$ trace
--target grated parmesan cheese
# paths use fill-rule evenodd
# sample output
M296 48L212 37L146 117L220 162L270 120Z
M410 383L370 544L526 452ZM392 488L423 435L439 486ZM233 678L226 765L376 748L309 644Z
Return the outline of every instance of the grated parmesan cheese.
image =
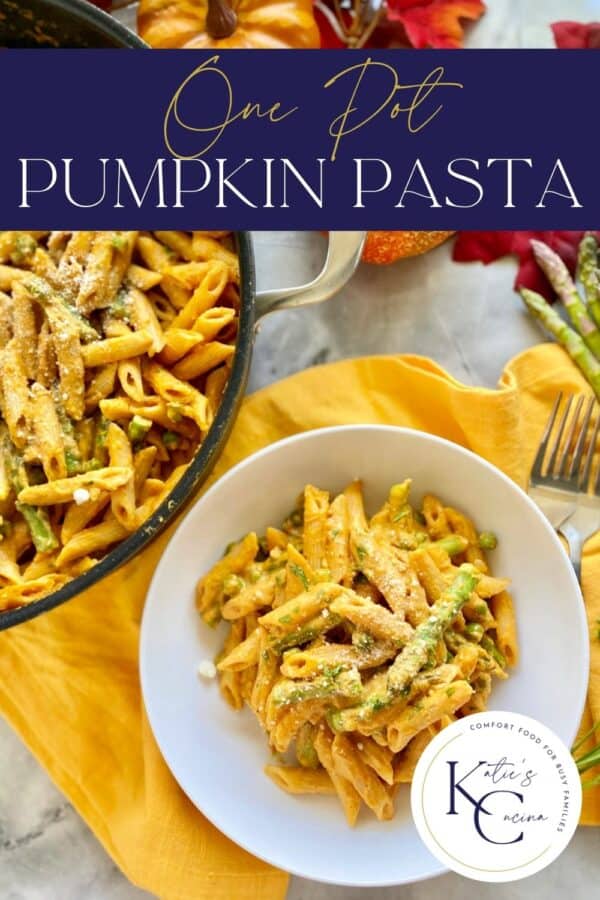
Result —
M77 506L82 505L90 500L91 496L88 490L84 488L77 488L73 493L73 499Z
M215 679L217 672L216 667L212 661L208 660L204 660L199 663L197 668L197 672L200 677L207 679Z

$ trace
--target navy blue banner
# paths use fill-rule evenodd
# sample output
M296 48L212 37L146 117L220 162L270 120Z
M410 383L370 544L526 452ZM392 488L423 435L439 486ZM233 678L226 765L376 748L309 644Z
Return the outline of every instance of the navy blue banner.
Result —
M1 51L0 80L4 88L0 148L0 228L364 229L596 229L600 220L600 190L594 88L600 77L600 54L594 51L231 51L218 53L183 51Z

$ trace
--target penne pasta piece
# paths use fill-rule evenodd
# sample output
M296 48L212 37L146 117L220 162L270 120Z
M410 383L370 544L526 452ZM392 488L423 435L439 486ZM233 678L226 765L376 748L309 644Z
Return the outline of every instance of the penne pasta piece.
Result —
M226 247L218 240L204 233L194 231L192 241L192 251L194 260L219 260L226 264L228 268L230 280L239 284L240 278L240 272L239 261L237 255Z
M0 347L4 347L13 336L12 323L12 297L2 291L0 291Z
M84 490L90 495L89 499L96 499L101 491L113 491L124 485L130 480L132 472L131 468L126 466L111 466L94 470L80 474L46 483L28 486L22 489L18 495L19 503L42 506L72 501L75 491Z
M4 583L20 584L23 580L19 566L17 561L14 542L5 540L0 543L0 577ZM2 608L1 601L1 591L0 594L0 608Z
M37 338L36 359L36 380L43 386L47 388L51 388L57 377L57 361L51 332L48 321L44 320L42 324Z
M212 422L216 416L229 377L230 371L226 364L214 369L207 375L205 385L204 392L207 399L209 420Z
M176 315L176 309L165 295L156 291L150 291L147 295L148 299L151 304L155 314L164 331L170 327Z
M62 544L65 545L78 533L82 531L102 512L106 509L110 502L110 494L107 492L103 492L95 499L79 505L74 502L70 503L67 509L62 523L60 535Z
M12 338L3 350L0 368L0 386L2 397L2 411L12 442L17 448L21 449L26 446L30 417L30 402L28 382L22 359L19 354L17 343Z
M313 569L303 555L291 544L286 544L286 551L287 556L286 573L285 598L289 600L308 590L317 583L317 578Z
M32 422L43 468L48 481L67 478L67 471L64 446L62 433L54 401L50 392L40 384L35 382L30 389Z
M136 528L136 501L134 481L133 458L130 441L120 427L114 423L110 423L108 427L107 442L110 466L114 469L129 470L129 478L119 486L112 489L111 498L111 507L113 515L118 522L130 531Z
M164 365L172 365L188 353L188 352L199 344L205 342L202 335L189 330L177 328L169 328L165 334L165 341L164 346L159 356L160 362Z
M156 239L167 247L187 260L193 259L192 238L188 233L181 231L155 231Z
M346 487L343 493L346 500L350 530L358 533L366 531L368 527L364 507L362 492L362 485L360 481L356 480Z
M217 262L202 264L194 264L194 277L186 282L183 291L194 290L173 321L172 327L183 328L191 328L202 314L216 305L223 293L227 284L228 276L227 266ZM184 274L179 268L178 273L180 278L184 278Z
M174 376L185 381L191 381L215 368L231 358L235 352L233 346L215 341L207 344L201 344L195 347L175 365L172 371Z
M335 794L336 792L330 777L324 769L313 770L300 767L267 765L264 769L265 773L278 787L287 792L293 794Z
M159 364L153 362L149 362L144 365L143 372L144 377L157 393L166 403L180 406L182 414L194 420L200 431L208 429L207 406L207 401L205 396L191 385L178 378Z
M74 302L79 292L85 262L92 247L94 239L94 232L88 231L71 232L58 266L58 278L68 297Z
M393 752L387 747L379 745L373 738L365 736L361 736L353 742L356 751L364 763L372 769L385 784L392 785L394 781Z
M348 822L351 826L355 825L360 808L361 798L353 784L340 773L335 763L333 755L333 736L329 730L324 727L317 731L314 743L321 764L328 774L339 798Z
M244 701L241 692L241 685L239 674L232 670L226 670L220 673L219 682L220 691L226 702L234 709L241 709ZM236 646L244 640L244 634L245 630L243 621L239 620L232 623L227 637L224 644L222 655L226 656L233 652Z
M147 479L149 475L157 456L157 449L153 446L146 446L134 454L133 464L134 468L134 485L137 496Z
M184 407L173 409L163 400L157 396L146 395L143 402L137 402L125 397L117 397L101 400L99 405L102 413L108 420L113 421L128 420L137 415L149 419L165 429L182 435L187 438L194 440L197 434L195 425L181 418Z
M84 556L90 556L99 552L105 551L113 544L124 539L130 532L110 514L101 523L83 530L73 536L61 549L56 560L57 566L63 567Z
M76 304L79 310L86 314L109 305L112 299L108 293L109 274L113 258L113 237L111 232L98 231L94 233L93 241L85 260L86 264L80 280L80 285L76 300Z
M425 749L438 732L435 726L430 726L422 730L413 738L409 742L401 753L396 757L396 761L394 767L394 781L396 784L411 783L419 759Z
M161 272L145 268L135 264L131 264L127 270L127 282L137 289L143 292L147 292L156 286L161 282L162 276Z
M423 500L423 505L422 510L426 525L427 532L431 539L436 540L444 537L450 533L450 524L447 517L445 508L439 499L432 495L426 495Z
M349 589L345 589L331 603L331 611L347 619L362 630L378 638L394 642L397 648L406 644L414 634L413 628L400 617L383 606L375 603L369 599L360 595Z
M382 664L395 657L398 651L397 645L390 641L384 642L364 641L362 646L355 646L342 644L326 643L300 650L292 650L285 654L280 667L281 674L289 678L307 678L316 676L335 668L355 668L359 670L373 668Z
M221 331L235 319L237 313L233 309L226 307L212 307L199 316L196 320L193 326L193 331L198 333L207 341L214 340Z
M238 644L226 655L220 660L217 667L220 672L227 671L240 671L258 664L259 651L261 640L262 629L257 628L243 641Z
M351 529L350 546L356 567L377 587L393 611L402 617L406 617L408 613L414 611L414 604L409 592L414 586L410 580L407 566L393 553L391 548L375 538L369 531L361 532Z
M12 266L0 264L0 291L11 291L14 282L21 280L29 276L30 273L26 269L22 269Z
M140 332L143 332L150 336L151 340L148 350L148 355L151 357L161 352L165 344L165 336L160 322L153 306L146 295L140 290L134 287L129 290L129 297L131 308L131 317L136 329Z
M215 612L220 616L220 607L223 597L223 582L226 577L232 574L239 575L255 558L258 551L258 541L255 533L251 532L233 547L198 583L196 590L196 607L204 618L214 616Z
M265 629L259 625L257 630L259 643L258 647L257 668L255 680L250 700L250 704L264 729L266 725L266 712L268 699L278 676L279 662L279 654L271 648L268 635Z
M144 263L149 269L162 273L165 268L173 262L174 255L173 251L154 238L148 235L139 235L135 244Z
M379 820L390 820L393 816L394 810L391 796L374 771L365 763L349 738L341 734L336 734L332 746L332 755L334 767L339 774L352 784L354 788L364 802L375 814Z
M511 595L506 591L502 591L494 595L491 601L491 609L495 621L496 639L496 645L510 667L517 665L519 656L518 651L517 630L515 613Z
M227 600L222 607L222 617L226 620L237 619L272 605L275 596L276 586L276 575L271 572L265 572L255 583L246 585L234 596Z
M68 575L61 573L52 573L40 577L34 580L6 586L0 589L0 610L6 610L33 603L52 593L56 592L70 580Z
M343 589L339 585L328 583L320 583L260 617L259 623L274 635L280 637L293 631L319 613L326 619L323 612L335 598L339 596Z
M21 282L16 282L13 287L12 294L12 331L14 338L16 350L21 359L26 376L31 380L35 379L37 371L37 328L34 307L29 293Z
M350 551L349 539L350 535L347 499L342 493L332 501L328 510L325 529L326 557L327 568L333 580L347 587L351 587L354 575L354 567Z
M123 392L132 399L137 402L143 402L145 397L145 393L143 384L140 359L137 357L117 362L117 376Z
M112 261L106 282L106 304L110 306L114 303L122 284L126 279L131 283L130 272L132 256L135 248L138 232L134 231L111 232L111 243L113 251Z
M468 701L473 694L473 689L467 681L456 681L447 686L434 687L416 706L408 706L393 722L388 725L386 734L388 745L393 752L399 752L422 730L432 725L444 716L451 715Z
M314 570L323 567L326 562L326 531L327 515L329 507L329 494L310 485L306 485L304 492L304 515L303 538L303 552L308 563Z
M481 572L487 572L488 568L485 558L485 553L480 547L477 533L471 520L463 513L450 507L446 507L445 512L446 518L451 528L454 533L464 537L469 542L465 554L466 561L473 564L477 564Z
M81 354L85 367L89 368L102 366L140 355L148 350L152 342L152 337L147 331L139 331L90 343L81 349Z
M51 551L44 553L37 552L32 560L25 567L22 574L22 580L27 581L34 580L48 574L54 573L56 569L56 551Z

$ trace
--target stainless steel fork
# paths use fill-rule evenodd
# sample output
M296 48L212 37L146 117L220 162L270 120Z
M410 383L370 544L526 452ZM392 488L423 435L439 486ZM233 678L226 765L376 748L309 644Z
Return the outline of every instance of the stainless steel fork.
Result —
M584 542L600 529L600 466L595 467L595 453L598 448L600 428L600 416L593 398L568 396L563 404L563 395L559 394L556 400L535 458L530 477L530 494L547 514L555 528L560 531L568 542L570 558L579 581L581 577L581 557ZM545 506L552 511L550 516Z

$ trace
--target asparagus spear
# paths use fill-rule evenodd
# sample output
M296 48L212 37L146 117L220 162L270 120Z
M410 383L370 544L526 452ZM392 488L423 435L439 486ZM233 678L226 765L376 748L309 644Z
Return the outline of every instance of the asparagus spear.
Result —
M533 291L523 288L520 292L523 300L531 312L565 349L579 367L600 399L600 363L590 351L579 334L575 332L547 302L542 296Z
M600 278L598 268L598 244L594 235L586 234L580 243L578 255L578 276L584 288L589 312L596 325L600 328Z
M311 680L297 680L285 679L278 682L273 689L272 694L273 703L277 706L287 705L310 700L323 700L337 697L358 698L362 688L360 675L357 669L346 670L340 667L335 667L331 672L327 672Z
M390 693L397 696L406 690L419 671L427 662L430 651L435 648L445 630L452 622L477 586L478 576L475 568L468 564L463 564L452 582L431 609L431 616L415 629L413 636L393 663L388 672L387 688Z
M46 511L27 504L17 502L16 507L27 523L35 548L40 552L45 552L55 549L59 544L53 531ZM16 495L24 488L29 485L23 461L8 438L4 441L5 458L8 464L9 477Z
M543 242L532 240L531 244L535 258L547 277L555 291L564 305L571 320L576 329L595 356L600 360L600 331L588 313L586 306L581 298L566 266L560 257Z
M303 625L273 642L273 648L277 653L281 653L285 650L308 642L314 640L322 634L339 624L342 620L341 616L330 613L328 617L319 615Z
M71 321L77 330L82 341L87 342L98 340L100 336L96 330L82 315L76 307L68 302L66 298L58 292L53 290L50 284L39 276L31 275L22 281L24 286L29 293L47 313L55 315L59 322L67 320Z

